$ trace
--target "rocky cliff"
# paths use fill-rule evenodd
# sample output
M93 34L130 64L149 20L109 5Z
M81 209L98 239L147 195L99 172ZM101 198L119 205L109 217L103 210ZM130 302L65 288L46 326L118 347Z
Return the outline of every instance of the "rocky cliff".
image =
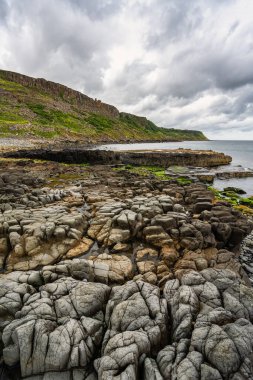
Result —
M32 78L28 76L8 71L0 70L0 137L21 137L29 139L42 139L90 142L90 143L105 142L159 141L206 140L205 136L200 131L190 131L160 128L145 118L119 112L116 107L91 98L81 93L60 84L41 79Z
M57 99L61 98L62 100L72 104L80 109L80 111L85 111L99 114L110 117L115 118L119 117L119 112L116 107L105 103L97 99L93 99L82 93L74 90L66 86L50 81L46 80L42 78L34 78L21 74L15 72L0 70L0 77L5 78L6 80L14 82L20 84L25 87L38 89L40 91L44 91L52 96Z

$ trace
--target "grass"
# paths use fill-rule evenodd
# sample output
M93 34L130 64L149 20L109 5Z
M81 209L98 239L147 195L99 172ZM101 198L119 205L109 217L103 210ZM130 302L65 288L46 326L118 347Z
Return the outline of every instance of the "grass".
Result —
M87 122L95 127L97 131L107 131L114 127L115 123L116 124L118 123L107 117L101 115L95 114L90 114L86 120Z
M6 79L0 77L0 88L6 91L14 92L16 93L18 91L24 91L25 93L25 87L18 83L6 80Z
M73 101L73 97L68 98L63 92L60 86L57 94L57 84L53 91L47 88L45 81L45 87L27 86L8 80L8 76L6 72L0 70L0 93L2 89L5 94L0 96L0 137L10 137L14 136L29 137L35 137L49 139L68 139L73 140L82 139L90 142L109 141L115 142L124 141L160 141L205 140L205 136L201 132L195 131L187 131L172 129L159 128L153 123L145 118L125 113L120 113L118 117L108 117L98 113L90 112L78 108L78 102Z

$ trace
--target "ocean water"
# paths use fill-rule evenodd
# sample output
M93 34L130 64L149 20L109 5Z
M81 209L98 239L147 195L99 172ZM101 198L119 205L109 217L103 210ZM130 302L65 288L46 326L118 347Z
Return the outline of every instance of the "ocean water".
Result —
M122 150L155 149L166 149L187 148L197 150L212 150L230 155L232 159L231 167L240 166L247 168L253 169L253 141L229 141L218 140L214 141L192 141L178 142L156 143L145 143L123 144L119 144L103 145L99 146L100 149L115 150L119 151ZM247 193L246 196L253 196L253 177L249 177L247 178L238 178L226 180L215 180L214 185L217 188L221 190L225 187L230 186L240 187ZM229 170L230 165L226 166Z

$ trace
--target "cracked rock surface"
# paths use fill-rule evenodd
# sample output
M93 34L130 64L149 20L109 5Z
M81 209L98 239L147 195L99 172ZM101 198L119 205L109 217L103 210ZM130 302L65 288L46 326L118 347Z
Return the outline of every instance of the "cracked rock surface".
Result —
M9 166L10 176L0 171L0 260L2 271L0 278L0 379L53 380L123 380L127 379L160 380L238 380L253 379L253 290L251 286L252 221L227 204L216 202L204 185L196 183L181 186L172 182L138 176L132 173L116 171L99 166L89 167L28 162L21 176L14 160ZM239 250L242 241L243 254Z

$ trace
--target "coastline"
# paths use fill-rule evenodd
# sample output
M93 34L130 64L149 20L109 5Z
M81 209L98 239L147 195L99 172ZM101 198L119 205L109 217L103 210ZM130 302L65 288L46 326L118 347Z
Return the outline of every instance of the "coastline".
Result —
M41 153L46 160L47 152L54 151L58 151L60 156L62 156L62 151L67 152L72 152L71 155L76 151L76 156L86 150L99 151L94 154L100 156L100 162L109 163L108 159L112 164L115 160L114 155L118 157L123 154L133 156L133 160L126 161L122 158L121 163L124 164L151 165L148 159L139 159L142 152L146 156L154 157L153 165L166 165L163 158L157 160L155 157L162 157L162 154L187 155L187 153L193 154L192 148L186 147L196 144L197 149L195 153L206 155L209 151L212 155L212 146L201 152L202 142L204 147L209 146L203 141L180 141L185 148L175 148L175 141L165 142L161 144L160 150L159 147L160 141L154 148L146 147L139 148L143 143L120 144L122 143L110 145L93 144L89 143L84 145L82 141L75 144L73 142L63 143L58 141L53 143L47 140L50 144L45 145L45 141L35 139L27 141L27 140L13 138L15 139L0 139L0 152L4 153L13 152L14 156L17 149L21 152L17 153L22 157L22 150L28 150L37 151L34 156L39 157ZM220 174L218 170L214 177L213 171L206 172L204 176L197 177L205 179L213 178L212 182L216 176L215 184L221 193L221 184L223 183L224 188L229 186L236 187L240 187L241 183L246 186L248 196L251 196L251 179L247 180L248 177L252 177L253 170L236 167L233 163L233 167L229 165L227 170L223 169ZM202 162L197 160L190 161L188 157L184 161L178 161L175 156L175 164L181 164L184 166L210 166L207 160ZM115 154L99 152L103 149L110 152L115 145L122 146L119 150L115 150ZM219 160L211 165L219 167L221 165L230 163ZM84 156L84 160L95 162L93 159ZM236 178L246 178L246 180L236 180ZM155 140L151 140L151 145L155 144ZM168 166L174 163L168 161ZM120 163L118 158L115 163ZM208 142L213 143L210 139ZM102 157L104 154L105 158Z
M5 146L12 146L17 143L19 143L21 148L23 145L32 146L37 145L35 146L45 145L55 147L60 147L64 149L64 147L72 147L77 146L77 147L81 146L85 148L92 147L95 149L103 145L111 145L109 144L117 145L124 144L147 143L171 143L189 141L212 141L208 139L198 140L180 140L172 139L174 140L162 139L126 139L118 140L120 139L115 140L111 139L103 139L95 141L95 140L85 138L76 140L72 139L73 140L66 141L66 139L59 139L61 138L56 139L36 138L29 137L28 139L20 136L16 136L14 137L0 137L0 147L4 145Z

